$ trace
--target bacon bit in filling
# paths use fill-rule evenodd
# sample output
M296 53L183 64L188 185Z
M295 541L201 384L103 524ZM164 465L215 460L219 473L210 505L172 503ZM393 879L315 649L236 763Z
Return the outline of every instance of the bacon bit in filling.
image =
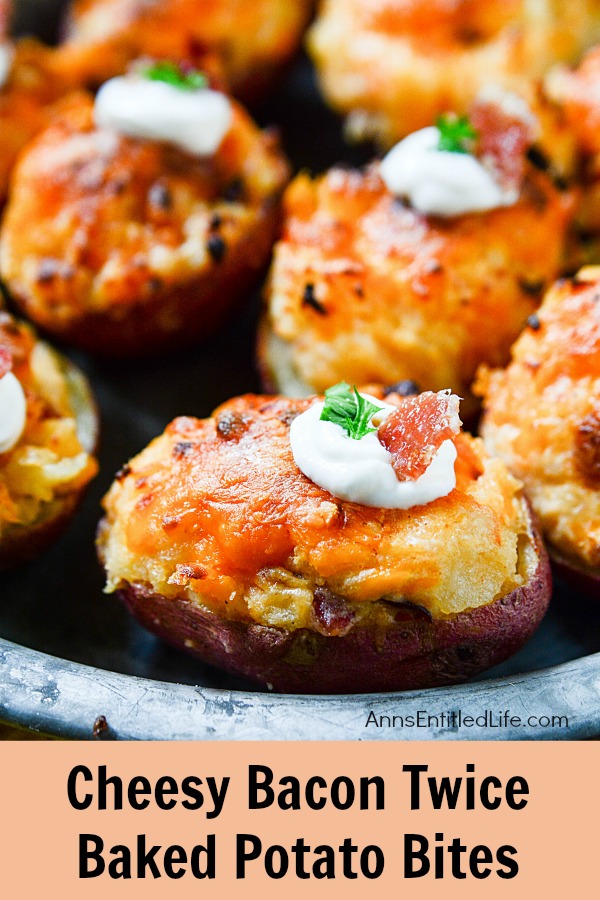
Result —
M513 108L512 97L508 94L506 103L502 103L501 99L481 99L475 102L470 112L470 120L478 135L476 155L491 173L505 191L520 189L525 174L526 154L534 139L534 119L523 110L521 116L515 99Z
M379 441L392 456L392 465L399 481L415 480L425 473L442 444L459 433L461 422L459 415L459 398L446 390L437 393L425 392L415 397L401 398L397 409L389 415L379 427L378 434Z
M348 605L345 599L336 595L324 587L319 587L314 591L313 608L316 617L325 634L332 636L342 636L347 633L354 621L355 613Z
M0 379L1 379L12 370L13 361L11 352L7 348L0 346Z

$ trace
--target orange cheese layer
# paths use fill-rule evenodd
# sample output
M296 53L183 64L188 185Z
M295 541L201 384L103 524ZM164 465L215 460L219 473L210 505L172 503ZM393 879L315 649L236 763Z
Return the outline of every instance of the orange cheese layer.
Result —
M293 628L306 626L316 588L325 587L355 605L380 599L406 600L426 607L439 617L492 602L524 581L520 552L529 539L528 519L518 483L499 460L488 459L481 442L466 435L457 436L457 487L449 496L407 511L370 508L341 501L306 478L294 464L289 439L290 422L312 402L248 395L225 404L208 420L178 418L118 476L105 500L107 519L101 534L100 549L106 565L109 591L128 583L142 585L166 597L188 599L228 617Z

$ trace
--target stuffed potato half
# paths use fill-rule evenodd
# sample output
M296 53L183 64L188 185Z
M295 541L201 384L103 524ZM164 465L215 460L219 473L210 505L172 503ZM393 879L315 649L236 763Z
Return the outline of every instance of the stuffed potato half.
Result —
M361 383L412 380L423 389L439 390L449 386L464 399L466 416L477 408L469 387L481 361L500 366L507 361L510 346L539 304L540 291L559 274L572 206L571 194L558 191L544 173L527 164L525 182L518 202L509 207L448 218L425 215L392 195L381 178L380 166L376 163L364 171L335 168L314 180L302 173L290 185L284 197L285 222L282 235L276 246L266 294L267 304L258 344L258 356L265 388L301 397L322 390L342 378Z
M245 99L258 97L273 83L282 67L289 61L298 48L313 5L311 0L214 0L140 0L74 0L67 25L66 40L58 52L62 67L81 82L94 86L123 71L131 60L144 55L160 58L190 59L203 66L212 59L232 92Z
M74 365L37 339L30 327L16 320L5 312L0 312L0 403L2 407L2 445L0 449L0 569L6 569L32 558L54 539L68 523L82 496L85 488L97 472L97 464L93 456L98 438L98 418L93 397L86 379ZM7 425L16 421L15 407L20 403L23 407L23 418L10 436Z
M258 279L268 260L279 222L279 198L287 177L287 166L272 132L261 132L238 104L232 104L232 126L213 156L197 157L166 141L138 139L95 124L94 101L86 94L71 97L60 116L27 147L15 172L1 235L0 271L16 303L29 318L49 332L92 353L131 356L204 338L217 328Z
M548 565L519 484L501 462L488 457L480 441L463 434L456 435L456 488L446 497L408 510L375 508L339 500L305 476L296 465L290 447L290 425L314 401L245 395L221 406L209 420L179 418L120 472L104 502L106 514L98 533L99 553L107 573L107 591L117 591L143 625L171 643L211 663L282 691L315 693L376 691L424 687L458 682L511 655L531 635L546 611L550 592Z
M513 90L532 101L535 96L535 82L557 61L574 61L600 34L600 8L596 0L542 0L533 4L522 0L324 0L308 38L308 47L315 62L325 97L337 111L347 116L348 133L355 139L374 136L384 147L432 121L448 108L464 112L481 88L492 83Z
M600 268L588 266L572 280L559 281L549 292L537 314L513 347L511 363L506 370L481 370L477 388L484 397L484 416L482 434L489 451L500 456L516 476L523 481L552 555L565 573L600 597Z

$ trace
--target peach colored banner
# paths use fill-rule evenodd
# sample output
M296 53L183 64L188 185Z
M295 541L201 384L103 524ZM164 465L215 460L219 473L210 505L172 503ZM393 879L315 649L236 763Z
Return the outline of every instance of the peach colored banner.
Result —
M359 897L372 890L384 898L410 897L510 898L554 897L597 888L598 745L564 743L256 744L5 744L0 750L1 843L0 867L4 897L61 896L114 897L231 897L236 890L249 897ZM80 867L90 875L104 869L100 876L79 878Z

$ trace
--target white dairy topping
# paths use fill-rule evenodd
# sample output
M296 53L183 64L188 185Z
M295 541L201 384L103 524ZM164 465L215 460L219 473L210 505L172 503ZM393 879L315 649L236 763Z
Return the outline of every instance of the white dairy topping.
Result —
M14 55L14 47L9 43L2 43L0 46L0 88L2 88L7 82L12 66Z
M214 155L232 125L232 108L229 99L222 93L208 89L187 90L159 81L152 81L139 75L112 78L100 88L95 101L95 121L98 126L113 129L127 136L144 139L170 142L190 153L201 157Z
M297 467L309 478L319 486L340 499L372 507L406 509L431 502L450 493L457 486L454 465L457 453L454 443L449 439L442 444L424 474L414 481L399 481L392 466L392 456L379 441L376 432L368 434L360 440L351 439L342 427L332 422L320 420L324 402L316 402L292 422L290 433L292 451ZM396 408L365 394L360 395L384 411L382 417L375 416L378 425Z
M390 192L397 196L407 198L413 208L424 214L450 217L512 205L517 202L519 195L517 190L504 191L480 161L470 154L437 150L441 132L434 126L413 133L396 145L381 162L380 173Z
M5 453L12 449L18 442L24 430L26 422L26 398L22 385L11 371L0 379L0 453Z

